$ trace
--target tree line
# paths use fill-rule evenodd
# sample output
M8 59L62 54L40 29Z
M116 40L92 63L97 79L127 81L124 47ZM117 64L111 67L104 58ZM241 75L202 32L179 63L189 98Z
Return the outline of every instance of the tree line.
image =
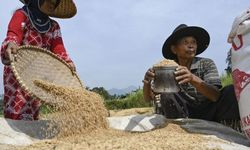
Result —
M128 93L120 95L115 94L113 95L109 94L109 92L103 87L93 87L95 88L86 87L87 90L98 93L100 95L105 99L103 100L110 100L121 99L125 98L130 94ZM136 90L137 91L132 91L134 92L138 91Z

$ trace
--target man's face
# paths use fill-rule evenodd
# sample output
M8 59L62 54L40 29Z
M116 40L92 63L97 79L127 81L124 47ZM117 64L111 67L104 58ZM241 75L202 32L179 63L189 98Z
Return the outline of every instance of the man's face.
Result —
M191 59L195 57L197 48L197 43L195 38L191 36L186 36L188 37L184 37L177 41L176 45L172 46L172 52L177 55L177 58L187 59Z

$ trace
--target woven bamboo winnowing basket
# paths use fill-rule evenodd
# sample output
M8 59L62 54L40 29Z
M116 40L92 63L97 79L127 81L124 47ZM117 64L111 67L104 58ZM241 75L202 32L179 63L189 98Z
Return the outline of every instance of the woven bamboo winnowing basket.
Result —
M34 82L36 80L40 80L60 86L63 86L73 88L82 89L84 88L77 74L72 72L68 64L63 60L48 50L40 48L33 46L22 46L18 48L15 58L11 63L11 67L13 71L14 75L21 86L24 90L28 92L32 96L38 98L41 100L49 103L54 101L56 98L55 96L50 94L41 88L35 85Z

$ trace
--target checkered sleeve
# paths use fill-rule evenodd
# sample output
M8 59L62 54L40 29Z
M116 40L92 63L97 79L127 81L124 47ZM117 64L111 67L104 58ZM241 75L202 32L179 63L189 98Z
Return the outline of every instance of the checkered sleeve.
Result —
M215 86L219 88L221 88L222 87L220 78L218 72L217 68L213 60L206 58L204 59L203 60L202 65L203 65L202 67L204 72L204 76L203 80L207 83Z

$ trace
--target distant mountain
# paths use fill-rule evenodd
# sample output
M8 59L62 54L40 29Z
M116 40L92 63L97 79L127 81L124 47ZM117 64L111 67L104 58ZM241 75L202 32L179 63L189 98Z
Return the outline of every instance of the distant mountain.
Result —
M121 89L113 88L109 90L108 91L109 94L112 95L116 94L117 95L121 95L129 93L139 88L135 86L129 86L129 87Z

